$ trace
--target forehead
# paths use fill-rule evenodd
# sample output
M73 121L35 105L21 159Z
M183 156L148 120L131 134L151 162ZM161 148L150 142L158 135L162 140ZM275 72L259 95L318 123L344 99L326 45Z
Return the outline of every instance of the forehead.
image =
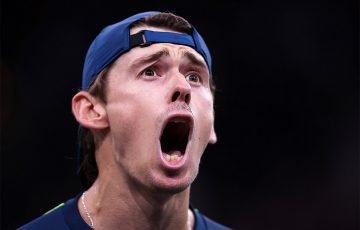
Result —
M118 60L122 59L126 59L127 62L138 59L140 60L142 59L146 60L148 56L149 57L158 57L159 60L162 57L170 57L174 58L178 60L183 60L185 59L203 66L203 67L207 69L207 66L205 61L201 55L191 48L187 46L168 43L156 43L146 47L136 47L131 50L120 57Z

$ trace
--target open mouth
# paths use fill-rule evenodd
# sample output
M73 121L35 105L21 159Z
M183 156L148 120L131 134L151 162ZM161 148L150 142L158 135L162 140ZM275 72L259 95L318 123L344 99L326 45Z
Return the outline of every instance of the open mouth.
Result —
M160 140L161 148L164 159L169 162L174 163L181 161L184 156L189 139L192 123L190 118L185 117L176 117L169 120L165 126L162 133Z

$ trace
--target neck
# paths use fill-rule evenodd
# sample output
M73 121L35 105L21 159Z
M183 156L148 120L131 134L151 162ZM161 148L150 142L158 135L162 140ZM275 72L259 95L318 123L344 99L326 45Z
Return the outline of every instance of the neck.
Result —
M84 200L90 217L93 221L95 229L161 229L192 229L194 218L192 213L189 209L189 188L177 194L164 194L160 195L155 192L148 192L125 183L114 183L114 181L121 182L121 178L107 177L99 175L98 178L87 192ZM89 224L90 220L84 210L81 198L78 203L78 207L84 220Z

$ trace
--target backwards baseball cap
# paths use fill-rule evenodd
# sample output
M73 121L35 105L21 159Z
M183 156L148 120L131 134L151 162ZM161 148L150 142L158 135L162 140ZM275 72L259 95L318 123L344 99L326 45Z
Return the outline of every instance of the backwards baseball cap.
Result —
M188 46L197 51L205 60L209 69L210 77L212 76L211 64L211 55L202 37L192 25L192 35L169 32L164 32L144 30L130 36L130 28L133 23L142 19L148 16L161 13L156 11L151 11L137 14L115 24L108 26L101 31L92 43L87 53L84 64L82 80L82 90L88 90L90 86L94 81L96 77L101 71L112 63L123 54L133 48L139 46L143 47L148 46L154 43L170 43Z

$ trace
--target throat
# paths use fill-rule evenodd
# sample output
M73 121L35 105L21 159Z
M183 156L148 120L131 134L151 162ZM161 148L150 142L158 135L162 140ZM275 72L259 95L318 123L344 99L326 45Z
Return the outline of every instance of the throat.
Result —
M144 226L148 226L148 229L179 229L184 230L193 229L194 223L195 222L194 215L189 208L189 188L185 191L173 196L164 203L162 202L159 203L156 199L149 199L149 197L144 197L143 194L135 192L129 196L125 196L126 200L125 202L123 196L122 198L116 197L117 198L107 196L105 200L102 203L101 211L94 215L93 216L94 204L95 202L92 197L91 190L85 193L86 210L92 215L93 227L97 229L121 229L125 226L129 227L129 229L143 229ZM84 212L84 208L80 198L78 205L81 215L84 220L88 225L92 225L88 219L87 213Z
M85 206L93 221L95 229L121 229L125 226L129 226L129 229L143 229L144 226L149 226L149 229L187 229L188 216L190 187L176 194L167 194L166 197L153 190L148 190L130 183L119 175L115 174L100 174L91 187L87 191L84 197ZM85 222L90 225L90 221L84 209L84 206L80 198L77 204L81 215ZM168 155L175 155L180 153L174 152ZM160 228L158 226L165 226Z

